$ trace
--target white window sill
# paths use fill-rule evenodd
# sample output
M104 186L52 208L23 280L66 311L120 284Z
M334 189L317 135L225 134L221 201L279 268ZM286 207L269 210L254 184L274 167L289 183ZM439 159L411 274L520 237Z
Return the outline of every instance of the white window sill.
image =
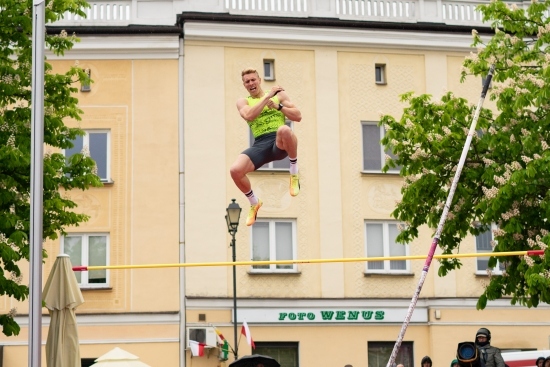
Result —
M385 172L373 170L363 170L362 169L361 174L371 174L390 175L394 175L398 176L400 173L400 171L391 171Z
M416 275L412 272L389 272L391 271L383 272L379 272L365 271L364 274L365 277L378 276L401 276L410 277Z
M98 290L112 290L112 288L110 285L104 284L106 285L99 285L95 286L87 285L79 285L79 287L81 291Z
M248 271L249 276L250 275L301 275L301 272L297 270L262 270L264 271L256 270L252 270Z

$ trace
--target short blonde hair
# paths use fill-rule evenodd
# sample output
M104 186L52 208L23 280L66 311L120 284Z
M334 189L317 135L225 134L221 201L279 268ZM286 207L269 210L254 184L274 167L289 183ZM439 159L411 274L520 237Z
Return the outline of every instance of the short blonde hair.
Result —
M241 77L243 77L245 75L255 73L259 76L257 70L251 67L248 67L241 71Z

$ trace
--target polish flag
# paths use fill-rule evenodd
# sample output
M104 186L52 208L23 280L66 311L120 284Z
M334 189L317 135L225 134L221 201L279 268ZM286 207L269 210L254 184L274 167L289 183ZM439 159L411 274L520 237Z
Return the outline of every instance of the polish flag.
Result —
M241 332L241 334L245 336L249 345L253 348L254 350L255 346L254 342L251 336L250 330L246 321L243 321Z
M189 344L191 351L192 356L204 356L204 350L205 344L197 342L198 341L189 340Z

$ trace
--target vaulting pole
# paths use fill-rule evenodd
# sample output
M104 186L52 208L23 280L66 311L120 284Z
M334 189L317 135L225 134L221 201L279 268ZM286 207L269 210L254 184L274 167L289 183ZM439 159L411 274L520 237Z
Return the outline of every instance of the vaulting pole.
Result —
M447 218L461 173L464 166L473 136L476 132L476 125L494 72L494 65L492 65L485 81L467 137L462 152L452 183L442 214L427 257L415 292L413 296L403 324L389 359L387 367L393 367L395 364L395 360L409 323L413 313L423 285L430 267L430 266Z

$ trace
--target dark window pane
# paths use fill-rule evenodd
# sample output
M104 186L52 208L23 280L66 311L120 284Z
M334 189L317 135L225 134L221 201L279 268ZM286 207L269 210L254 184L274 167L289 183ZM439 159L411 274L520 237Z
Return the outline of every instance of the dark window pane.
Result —
M380 132L380 128L375 125L362 125L363 145L363 169L371 171L381 171L382 163L381 155Z
M252 231L252 243L253 261L265 261L270 260L269 255L269 222L257 222L253 224ZM269 265L254 265L252 269L269 269Z
M406 256L406 246L400 243L396 243L396 238L399 234L399 230L396 224L388 224L390 256ZM390 262L390 270L406 270L406 260L394 260Z
M492 234L491 230L488 230L476 236L476 252L492 252L491 239L492 241ZM477 270L482 271L486 270L488 268L488 264L489 258L487 257L477 257Z
M276 222L275 225L276 247L276 260L292 260L293 256L292 245L292 223L286 222ZM277 269L293 269L293 264L284 265L286 264L281 264L276 266Z
M280 363L281 367L299 367L298 342L255 342L256 347L254 350L254 354L258 354L265 355L269 356L275 359Z
M72 266L88 265L83 263L82 258L82 236L69 236L64 238L64 245L63 252L69 256ZM74 272L78 283L81 283L82 273L78 271Z
M367 255L367 257L380 257L384 256L383 231L383 224L379 223L367 223L366 226ZM370 270L380 270L384 269L384 261L369 261L367 264L367 268Z
M89 254L89 262L88 266L105 266L107 259L107 240L106 236L89 236L89 246L88 250ZM97 270L89 271L89 283L106 283L107 279L106 278L107 269Z
M83 147L83 137L81 136L77 136L75 140L72 141L74 145L73 148L69 148L65 150L65 155L67 159L73 155L81 152Z
M89 133L90 155L92 159L96 162L97 168L97 175L103 180L107 180L107 148L107 133L94 133Z

